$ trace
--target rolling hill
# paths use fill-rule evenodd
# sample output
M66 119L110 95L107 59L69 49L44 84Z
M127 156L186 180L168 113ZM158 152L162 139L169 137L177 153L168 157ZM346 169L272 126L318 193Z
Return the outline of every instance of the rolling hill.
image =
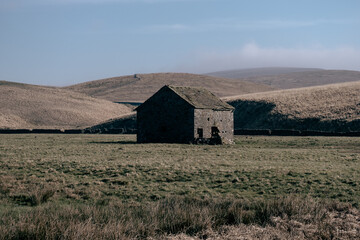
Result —
M256 68L242 69L238 69L222 71L207 73L205 75L217 77L229 78L234 79L238 79L250 77L270 76L300 72L304 72L313 71L323 70L324 69L314 68L302 68L280 67L267 67L265 68Z
M90 126L109 119L118 117L131 112L131 109L121 104L114 103L100 99L96 99L80 93L59 88L31 85L4 81L0 81L0 128L18 129L21 128L60 128L64 129L69 128L82 128Z
M223 99L236 108L234 115L235 129L286 129L305 130L328 131L360 131L360 81L353 82L294 89L242 95L225 98Z
M360 72L358 71L337 70L305 69L289 69L289 73L286 73L286 69L280 68L282 71L277 71L277 68L263 69L252 69L251 74L246 74L246 70L240 71L229 71L214 73L217 76L241 79L241 80L261 84L265 84L271 86L275 88L283 89L287 89L304 87L317 86L336 83L340 83L358 81L360 80Z
M218 96L223 97L248 93L270 91L276 89L267 85L248 82L237 80L200 75L183 73L155 73L153 74L140 74L128 76L110 78L82 83L66 87L64 88L71 90L84 93L93 97L104 99L115 102L142 102L148 98L163 86L166 85L174 85L198 87L206 88Z

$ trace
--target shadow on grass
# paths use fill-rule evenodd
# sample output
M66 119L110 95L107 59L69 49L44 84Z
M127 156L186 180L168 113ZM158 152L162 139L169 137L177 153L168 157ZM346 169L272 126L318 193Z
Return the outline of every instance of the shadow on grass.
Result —
M121 145L130 144L137 144L137 142L135 141L92 141L88 143L95 144L117 144Z

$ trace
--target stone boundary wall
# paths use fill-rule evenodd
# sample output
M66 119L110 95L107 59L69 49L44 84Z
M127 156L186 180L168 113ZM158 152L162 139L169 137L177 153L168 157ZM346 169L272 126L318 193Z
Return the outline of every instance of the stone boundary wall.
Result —
M122 128L118 129L97 129L93 130L87 129L65 129L67 130L59 129L0 129L0 134L136 134L136 129L125 129Z
M120 128L118 129L97 129L93 130L85 129L65 129L67 130L59 129L0 129L0 134L62 134L136 134L136 129L128 129ZM349 136L360 137L360 132L334 132L312 131L287 130L283 130L257 129L234 129L234 135L252 135L275 136Z
M276 130L264 129L235 129L234 131L234 135L256 135L277 136L355 136L359 137L360 136L360 132L332 132L316 131L302 130L304 131L296 130L286 130L280 129Z

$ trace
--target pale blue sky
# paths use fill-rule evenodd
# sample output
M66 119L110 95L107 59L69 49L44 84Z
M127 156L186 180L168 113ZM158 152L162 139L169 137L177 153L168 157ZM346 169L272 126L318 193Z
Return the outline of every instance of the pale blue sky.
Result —
M0 80L4 80L36 84L61 86L108 77L139 73L162 72L185 72L200 73L231 69L278 66L291 67L317 67L331 69L360 70L360 0L303 0L299 1L283 0L253 0L249 1L235 0L0 0Z

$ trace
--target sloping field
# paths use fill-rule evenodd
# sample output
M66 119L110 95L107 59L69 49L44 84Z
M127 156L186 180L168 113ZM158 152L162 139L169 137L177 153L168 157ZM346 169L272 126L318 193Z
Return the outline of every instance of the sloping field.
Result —
M81 128L93 125L111 118L114 118L131 112L131 109L121 104L117 104L104 100L93 98L80 93L59 88L31 85L2 81L0 81L0 128Z
M294 72L286 73L284 70L282 74L276 74L276 67L272 73L269 68L267 72L259 68L259 74L254 69L252 73L254 76L249 75L247 78L245 74L234 72L220 72L216 75L231 78L237 78L246 81L261 84L265 84L276 88L285 89L297 88L324 85L336 83L343 83L347 82L360 81L360 71L333 70L318 70L314 69L310 71L312 69L305 69L302 71Z
M142 102L148 98L158 90L165 85L201 87L209 90L218 96L222 97L250 93L268 91L276 89L266 85L230 79L213 77L201 75L182 73L155 73L153 74L139 74L135 75L111 78L87 82L66 87L68 89L84 93L93 97L100 98L115 102Z
M231 97L224 99L236 108L234 115L235 128L262 129L285 129L308 130L333 131L360 131L360 81L347 83L335 84L322 86L276 91L265 93L246 94L246 95Z

